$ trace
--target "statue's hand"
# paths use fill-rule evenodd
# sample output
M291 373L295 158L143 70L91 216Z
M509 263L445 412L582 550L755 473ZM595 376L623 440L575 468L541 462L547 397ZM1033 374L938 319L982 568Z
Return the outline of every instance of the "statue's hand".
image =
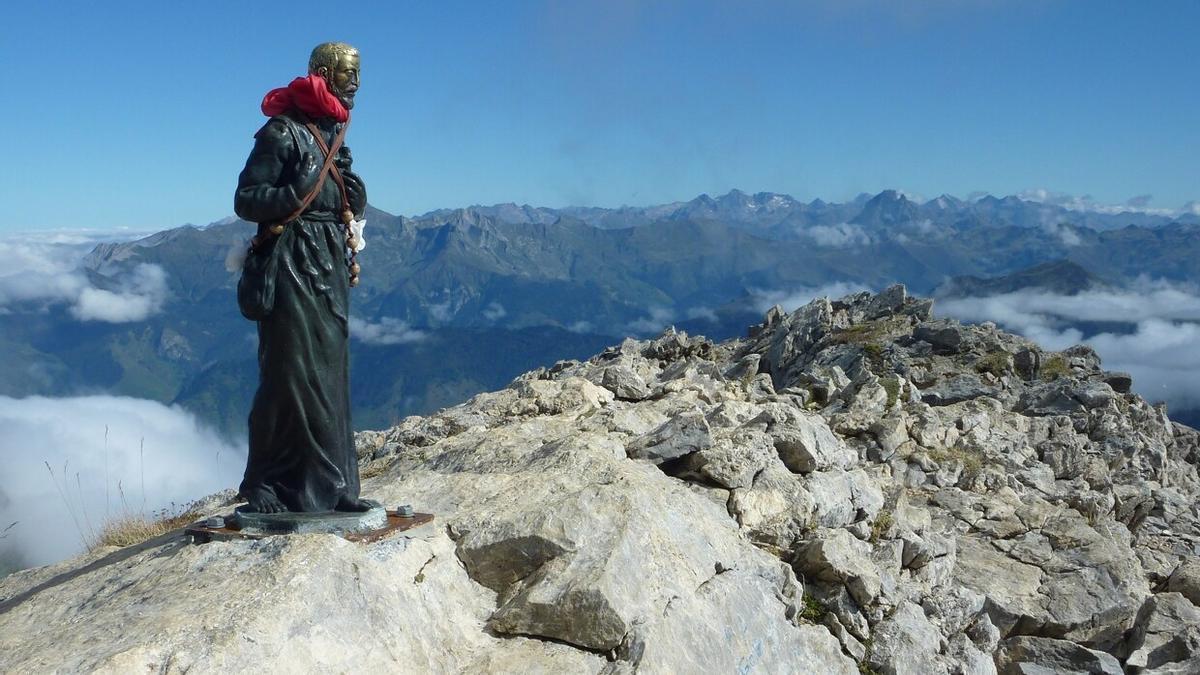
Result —
M349 147L343 145L339 150L335 157L334 163L337 168L344 172L348 172L352 164L352 156Z
M347 170L342 172L342 175L351 209L357 215L361 215L366 206L367 198L365 186L358 175Z
M294 186L298 198L302 199L310 193L316 186L320 177L320 171L322 164L313 153L303 152L300 159L299 167L297 173L297 179Z

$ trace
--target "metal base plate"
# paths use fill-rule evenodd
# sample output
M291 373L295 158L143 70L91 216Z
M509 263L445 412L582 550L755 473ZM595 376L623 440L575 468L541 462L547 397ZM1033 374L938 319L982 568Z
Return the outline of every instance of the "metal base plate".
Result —
M362 512L332 511L322 512L297 512L261 513L236 509L232 519L235 526L241 531L265 534L348 533L367 531L382 528L386 523L386 512L378 502L368 501L371 506L369 510Z
M361 531L335 531L330 533L337 534L350 541L368 543L380 540L396 532L405 531L430 522L435 518L431 513L415 513L411 516L401 516L394 511L386 511L384 521L380 527ZM185 529L185 533L191 536L194 543L201 544L214 541L254 540L279 534L286 534L295 532L266 532L250 529L240 529L234 521L235 515L226 517L226 528L212 528L204 526L203 521Z

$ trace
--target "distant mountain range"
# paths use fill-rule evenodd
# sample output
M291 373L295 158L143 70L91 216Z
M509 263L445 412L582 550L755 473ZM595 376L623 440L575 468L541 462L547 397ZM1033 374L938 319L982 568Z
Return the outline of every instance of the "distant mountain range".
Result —
M502 384L519 373L561 358L583 357L627 334L651 334L670 324L718 339L740 333L778 299L838 283L874 288L901 281L923 295L957 277L961 288L996 292L986 279L1028 270L1018 284L1038 283L1066 291L1094 278L1119 284L1149 272L1174 281L1200 279L1200 217L1079 211L1010 197L966 201L944 196L920 204L893 190L843 203L807 202L772 193L738 192L649 207L551 209L509 204L436 211L411 219L370 208L362 285L354 291L353 401L358 428L380 427L408 414L425 413ZM83 262L87 276L95 287L116 289L138 264L158 265L165 271L170 294L161 312L133 323L80 322L63 307L9 305L0 319L0 393L14 396L102 391L180 403L230 432L240 433L255 384L254 325L239 316L233 295L237 277L223 262L254 230L247 222L229 219L204 227L184 226L135 241L98 245Z
M462 210L504 222L551 224L566 216L601 229L618 229L641 226L665 220L716 220L770 239L804 238L806 229L816 226L831 226L848 223L869 227L882 227L927 221L935 226L968 229L983 225L1010 225L1020 227L1038 227L1066 223L1099 231L1122 228L1127 226L1156 227L1176 222L1200 225L1200 213L1193 209L1174 215L1165 215L1140 211L1081 210L1010 196L1000 198L988 195L972 201L946 195L921 203L913 201L897 190L886 190L876 195L862 194L847 203L831 203L818 199L805 203L784 194L762 192L751 195L736 189L716 198L703 194L692 200L645 207L571 207L555 209L508 203L495 205L433 211L418 218L446 218Z

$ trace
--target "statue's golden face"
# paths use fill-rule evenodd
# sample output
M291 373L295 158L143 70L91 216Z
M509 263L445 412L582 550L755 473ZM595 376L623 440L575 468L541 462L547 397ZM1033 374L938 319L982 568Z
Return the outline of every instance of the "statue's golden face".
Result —
M339 53L337 66L331 70L327 67L322 66L317 71L327 82L331 91L343 104L348 110L353 108L354 98L360 84L359 58L357 54Z

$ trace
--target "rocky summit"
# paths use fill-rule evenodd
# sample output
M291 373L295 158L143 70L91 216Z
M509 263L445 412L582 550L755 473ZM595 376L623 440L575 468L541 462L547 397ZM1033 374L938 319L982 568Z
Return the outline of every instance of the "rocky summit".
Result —
M300 671L674 673L1200 673L1200 520L1198 513L1200 435L1131 392L1129 375L1102 370L1100 357L1084 345L1053 353L994 327L932 318L932 305L896 286L879 293L816 300L790 314L774 307L746 338L719 343L670 331L655 340L628 340L584 362L561 362L438 413L358 435L366 497L438 514L433 524L371 544L355 544L327 534L193 545L177 533L131 549L107 550L0 579L0 671ZM209 513L228 513L229 505L212 500Z

